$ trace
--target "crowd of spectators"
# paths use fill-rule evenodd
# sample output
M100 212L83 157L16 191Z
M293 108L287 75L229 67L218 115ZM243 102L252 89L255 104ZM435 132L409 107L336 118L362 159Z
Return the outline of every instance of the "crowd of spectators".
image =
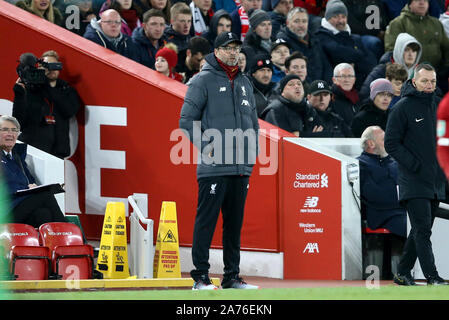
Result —
M200 71L207 55L213 52L215 37L224 32L233 32L242 42L238 65L253 85L258 117L300 137L361 137L368 127L384 132L390 112L400 98L402 85L414 77L415 67L422 62L435 67L437 78L436 96L441 97L448 92L449 64L449 0L192 0L7 0L17 6L175 80L188 85L191 78Z
M428 62L436 69L438 83L437 94L442 97L448 90L449 62L449 11L446 12L449 0L324 0L319 2L304 0L169 0L7 0L24 9L178 81L186 84L199 71L206 55L213 52L214 41L219 33L233 31L243 43L240 54L239 66L252 82L257 99L258 116L262 119L269 113L268 107L282 96L279 82L288 75L297 75L300 79L304 90L303 99L308 108L312 108L310 89L311 82L320 81L330 88L328 111L340 118L351 128L353 136L358 137L368 125L378 125L384 130L389 111L399 99L402 84L413 76L414 69L418 63ZM378 79L382 79L383 89L389 83L388 90L378 93L379 97L373 97L373 86ZM381 96L390 102L386 110L379 109L379 101ZM365 121L369 112L376 121ZM295 128L300 136L310 134ZM319 121L326 122L321 115Z

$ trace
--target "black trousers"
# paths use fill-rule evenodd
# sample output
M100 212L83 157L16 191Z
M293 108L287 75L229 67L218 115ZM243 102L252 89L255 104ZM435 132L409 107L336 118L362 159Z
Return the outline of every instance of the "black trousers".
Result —
M428 279L438 276L437 270L435 265L435 261L430 238L432 233L431 229L439 206L439 201L435 200L421 198L423 199L411 199L406 202L406 207L410 221L411 229L405 244L398 268L398 272L401 274L409 274L411 270L414 267L417 257L424 275Z
M194 280L198 279L203 275L207 275L210 267L209 260L209 251L219 214L221 208L223 221L223 247L224 279L231 279L239 275L240 253L240 242L241 230L243 222L244 210L249 184L249 176L218 176L216 177L199 178L198 182L199 188L197 213L195 221L193 237L192 254L192 258L195 269L191 271L191 275Z
M17 223L23 223L31 225L36 228L37 228L44 223L51 222L67 222L53 194L49 192L39 192L26 198L13 208L12 213L12 222Z

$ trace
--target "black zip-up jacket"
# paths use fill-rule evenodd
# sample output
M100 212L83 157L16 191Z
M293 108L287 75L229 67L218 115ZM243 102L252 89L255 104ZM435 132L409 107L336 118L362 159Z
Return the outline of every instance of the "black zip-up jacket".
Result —
M385 150L398 162L399 168L398 174L399 194L399 200L402 201L417 198L438 199L442 200L445 196L445 176L438 163L436 155L436 112L438 104L438 99L434 93L425 93L416 90L409 79L404 85L402 96L390 113L387 124L385 138Z
M76 90L63 80L58 79L54 89L47 84L34 88L23 89L20 85L15 84L13 88L14 92L13 116L20 122L22 132L18 138L22 141L37 148L60 158L68 157L70 154L69 122L71 117L76 115L81 106L81 100ZM53 116L55 120L55 124L47 124L45 116Z
M360 109L360 110L354 117L352 121L351 127L354 137L360 137L365 129L370 126L376 125L380 127L385 131L388 118L389 114L389 110L383 110L375 106L373 101L369 99Z

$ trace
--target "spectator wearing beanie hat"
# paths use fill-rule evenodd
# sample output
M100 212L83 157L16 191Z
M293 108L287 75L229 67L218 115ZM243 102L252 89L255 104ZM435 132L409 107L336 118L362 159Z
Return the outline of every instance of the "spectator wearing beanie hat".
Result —
M168 43L156 53L156 58L155 67L156 71L165 75L179 82L183 82L183 77L178 73L174 72L174 68L175 68L178 60L177 49L176 45L172 43Z
M249 65L253 65L253 60L256 55L262 54L266 54L270 55L271 51L271 42L272 26L270 17L266 11L259 9L249 12L249 18L250 28L247 34L243 43L243 46L247 52L250 60L248 61Z
M366 49L361 36L351 32L351 28L347 23L347 16L348 12L344 3L339 0L332 0L327 3L325 17L321 20L321 25L316 34L319 39L323 49L328 58L333 68L341 63L349 63L354 65L356 76L356 82L355 87L359 90L366 77L377 64L377 58L371 50Z
M306 100L303 86L300 77L293 74L289 74L282 79L279 83L279 87L281 95L271 102L263 112L261 118L270 123L297 136L304 137L316 137L320 135L323 130L323 127L315 109L309 106Z
M390 81L384 78L380 78L373 81L370 85L370 99L362 106L360 110L355 116L352 123L352 130L355 137L360 137L365 129L370 126L376 125L380 127L385 131L389 112L389 106L394 94L393 86Z
M276 40L276 36L279 31L286 26L286 21L288 12L293 8L293 0L271 0L272 11L269 11L268 13L271 19L272 25L272 35L271 37L272 41Z
M269 55L264 54L254 57L253 63L250 67L249 77L253 85L254 90L253 91L255 98L258 117L261 117L262 112L268 105L274 97L274 91L275 83L271 82L273 71L273 64L271 60Z

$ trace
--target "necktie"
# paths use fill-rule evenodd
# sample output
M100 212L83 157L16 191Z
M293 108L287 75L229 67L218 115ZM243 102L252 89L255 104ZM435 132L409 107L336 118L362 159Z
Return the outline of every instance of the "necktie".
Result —
M8 160L12 160L12 157L10 153L7 153L6 156Z

